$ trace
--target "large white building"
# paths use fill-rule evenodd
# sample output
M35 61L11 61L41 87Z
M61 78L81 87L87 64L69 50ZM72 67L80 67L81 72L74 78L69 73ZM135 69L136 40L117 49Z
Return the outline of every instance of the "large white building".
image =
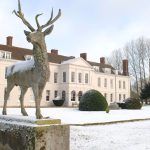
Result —
M120 102L129 97L130 97L130 79L128 75L128 61L123 59L123 69L122 73L121 73L114 69L111 65L105 64L105 57L100 58L100 62L99 63L87 61L87 53L81 53L79 59L72 56L69 57L65 56L59 55L57 50L52 49L50 54L48 52L50 71L50 79L47 83L42 97L41 106L45 107L54 105L52 100L58 96L65 100L64 106L71 106L79 103L80 98L84 92L91 89L95 89L101 92L107 99L108 103L115 102ZM32 56L32 50L28 49L12 46L12 36L8 36L6 41L6 45L0 45L0 94L0 106L3 106L4 96L4 90L6 86L7 81L5 78L5 68L13 64L18 61L24 61L30 59ZM19 87L15 87L11 92L8 102L8 106L19 106L20 104L19 99L20 91ZM31 89L28 90L25 96L25 106L34 106L34 99L33 94Z

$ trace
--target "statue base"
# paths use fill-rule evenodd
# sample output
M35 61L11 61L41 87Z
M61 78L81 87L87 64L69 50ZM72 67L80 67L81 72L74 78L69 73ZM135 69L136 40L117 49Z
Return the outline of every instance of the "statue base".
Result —
M0 116L0 150L69 150L70 130L69 125L62 125L60 119L49 119L51 118L45 119L35 119L28 117L8 116Z

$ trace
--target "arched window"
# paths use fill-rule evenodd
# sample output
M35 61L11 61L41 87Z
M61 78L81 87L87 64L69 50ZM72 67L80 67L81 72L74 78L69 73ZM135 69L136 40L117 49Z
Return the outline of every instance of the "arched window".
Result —
M65 100L66 98L66 92L64 91L62 91L62 100Z
M71 101L75 101L76 93L77 92L73 91L71 93Z
M79 102L82 96L82 91L79 91L78 96L78 97Z

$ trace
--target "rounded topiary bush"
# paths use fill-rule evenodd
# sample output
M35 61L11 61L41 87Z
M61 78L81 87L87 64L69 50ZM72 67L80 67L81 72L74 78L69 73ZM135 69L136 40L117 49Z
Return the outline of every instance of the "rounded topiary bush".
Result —
M99 91L95 90L90 90L88 91L84 94L83 95L80 100L79 106L79 110L84 111L105 111L107 109L108 105L108 104L105 98Z
M134 98L128 98L125 102L126 109L141 109L142 105L140 101L140 99Z

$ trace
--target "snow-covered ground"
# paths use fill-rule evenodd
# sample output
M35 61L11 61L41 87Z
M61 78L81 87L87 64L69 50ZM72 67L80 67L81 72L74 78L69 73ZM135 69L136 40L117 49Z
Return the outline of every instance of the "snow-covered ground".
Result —
M150 119L149 121L131 122L111 124L104 125L90 126L71 126L70 129L70 150L150 150L150 141L149 143L150 135ZM116 121L124 120L139 119L150 118L150 106L146 106L139 110L112 110L108 113L104 112L86 112L80 111L76 108L41 108L43 116L49 116L52 118L57 118L62 120L62 123L67 124L79 124L94 123L98 123ZM8 108L7 110L9 115L11 116L16 115L20 118L21 118L20 108ZM26 109L29 115L29 118L34 120L35 118L35 109L33 108L28 108ZM0 108L0 111L2 111L2 108Z
M41 109L43 116L47 117L48 115L50 118L61 119L62 121L62 123L69 124L81 124L92 123L96 123L107 122L124 120L139 119L150 118L150 106L146 106L139 110L112 110L108 113L107 113L104 111L90 111L92 112L84 111L80 111L76 108L43 108ZM20 110L20 108L8 108L7 111L8 115L21 115ZM35 118L35 109L33 108L27 108L26 110L31 118ZM2 111L2 108L0 108L0 111Z
M72 126L70 131L71 131L70 149L73 150L150 150L150 121L139 121L141 122L120 123L108 125L88 126L81 127L77 126Z

